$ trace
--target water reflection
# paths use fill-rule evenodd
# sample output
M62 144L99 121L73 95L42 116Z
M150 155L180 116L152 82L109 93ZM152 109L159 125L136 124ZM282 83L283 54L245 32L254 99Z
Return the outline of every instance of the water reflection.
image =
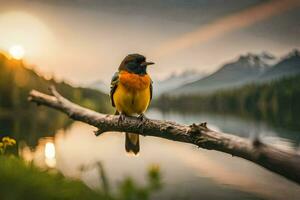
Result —
M5 136L9 136L13 138L17 139L17 141L22 141L20 140L26 141L27 146L33 147L37 146L40 138L45 137L49 137L53 136L55 132L59 129L66 128L71 124L71 120L68 119L68 117L56 111L48 110L44 107L40 107L37 112L21 111L16 111L6 115L1 115L1 109L0 112L0 135L1 137Z
M55 157L56 168L66 176L80 178L91 188L100 188L98 169L90 168L82 173L79 169L83 166L90 166L97 162L102 162L111 182L116 185L126 176L131 176L141 184L145 183L145 174L148 166L155 163L161 167L165 189L154 197L158 198L179 199L183 198L196 199L200 197L204 199L279 199L297 199L300 195L300 187L296 184L287 180L252 163L242 159L218 152L199 149L193 145L174 142L159 138L151 137L141 137L141 154L137 157L127 157L124 150L124 135L120 133L107 133L95 138L93 132L95 128L85 124L75 122L65 131L57 131L54 138L46 138L40 139L36 148L30 151L31 155L24 155L34 160L35 164L43 164L38 162L43 154L44 163L47 155L51 158ZM152 118L163 118L188 124L194 122L208 121L209 127L221 131L235 133L240 136L250 138L257 134L270 143L276 141L281 148L294 149L300 142L287 130L279 131L261 122L255 122L231 116L209 115L184 115L173 113L162 113L156 110L152 110L147 115ZM25 147L22 151L29 151Z
M53 142L47 142L45 145L44 154L45 152L45 162L48 167L52 168L56 166L55 148L55 147Z
M38 167L47 169L50 168L55 168L56 166L56 152L55 148L54 139L53 137L47 137L39 139L37 146L34 148L30 148L23 140L19 146L19 154L26 162L30 163L34 163Z
M251 139L258 137L264 141L264 142L269 143L283 149L293 150L298 148L300 143L300 131L293 131L272 126L269 125L263 121L257 121L242 117L233 115L225 115L210 113L189 113L167 112L160 112L162 111L152 109L148 115L154 118L167 119L173 121L177 121L186 124L201 122L208 122L208 125L210 128L215 130L233 134L243 137Z

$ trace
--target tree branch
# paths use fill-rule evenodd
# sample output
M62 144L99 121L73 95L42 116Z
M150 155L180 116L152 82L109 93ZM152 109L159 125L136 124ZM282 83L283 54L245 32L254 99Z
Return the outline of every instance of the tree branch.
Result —
M139 126L140 120L135 117L126 117L124 121L119 122L119 116L101 114L73 103L62 96L56 91L54 87L49 88L53 96L50 96L34 90L32 90L29 95L28 100L36 103L39 105L44 105L59 110L68 115L72 119L84 122L98 128L99 130L95 132L96 136L108 131L129 132L139 134L146 136L153 136L181 142L189 143L205 149L216 150L246 159L283 176L291 180L300 184L300 155L295 152L288 152L263 143L257 139L253 141L229 134L214 131L207 128L206 123L188 125L182 125L174 122L150 119L144 122L143 127Z

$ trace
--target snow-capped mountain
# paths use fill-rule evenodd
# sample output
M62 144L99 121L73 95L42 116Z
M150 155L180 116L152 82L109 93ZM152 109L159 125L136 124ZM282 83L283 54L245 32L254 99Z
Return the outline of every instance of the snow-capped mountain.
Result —
M262 51L262 53L258 55L260 59L261 60L269 66L272 66L276 64L280 61L280 58L278 58L273 55L269 53L264 51L263 53Z
M167 78L163 80L159 81L154 81L153 84L153 91L154 97L156 97L165 92L170 91L181 86L200 79L205 75L202 73L200 73L194 70L188 70L178 74L174 73L173 73Z
M268 70L263 74L259 77L259 81L264 82L264 81L268 81L284 77L288 76L292 76L300 73L300 52L297 50L293 50L295 51L290 52L287 56L283 57L278 63Z
M241 56L237 59L231 62L224 65L218 70L210 75L198 80L190 82L174 90L166 93L168 93L173 95L206 92L205 93L231 87L237 87L244 84L252 82L260 76L271 68L273 64L278 62L278 59L274 56L265 52L259 54L254 54L250 53Z

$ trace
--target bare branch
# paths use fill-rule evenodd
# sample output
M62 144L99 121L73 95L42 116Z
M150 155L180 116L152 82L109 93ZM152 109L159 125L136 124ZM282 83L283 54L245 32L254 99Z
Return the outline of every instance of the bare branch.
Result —
M205 149L221 151L222 152L246 159L283 176L291 180L300 184L300 155L294 152L288 152L263 143L257 139L254 142L234 135L213 131L208 128L206 123L187 125L182 125L174 122L150 119L145 122L142 127L139 126L140 120L134 117L127 117L120 123L118 123L118 116L112 115L107 115L96 112L73 103L62 96L52 86L51 93L55 96L51 96L32 90L29 95L28 100L36 103L39 105L44 105L59 110L75 120L81 121L94 126L100 129L94 133L98 135L104 132L110 131L125 132L129 132L149 136L153 136L181 142L189 143Z

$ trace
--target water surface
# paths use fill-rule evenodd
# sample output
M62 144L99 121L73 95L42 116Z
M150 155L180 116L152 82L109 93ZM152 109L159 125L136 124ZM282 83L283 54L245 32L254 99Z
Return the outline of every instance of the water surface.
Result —
M30 160L42 167L54 167L68 177L81 179L92 188L100 188L99 176L96 168L91 168L83 172L79 169L83 166L92 166L99 161L103 164L107 174L112 184L117 185L125 176L130 176L141 184L145 184L145 177L148 167L153 164L158 164L162 172L164 188L161 192L154 194L152 198L175 199L264 199L299 199L300 193L300 186L286 179L248 161L219 152L200 149L190 144L181 143L153 137L141 137L141 153L136 157L125 155L124 144L124 134L112 132L95 137L93 133L96 129L93 127L76 121L66 129L57 130L53 132L54 137L41 137L34 148L27 147L26 142L20 145L20 153L25 159ZM280 148L291 150L297 150L300 140L297 132L275 128L268 125L263 122L257 122L235 116L228 116L213 114L195 114L163 113L157 110L150 110L147 114L149 118L164 119L175 121L186 124L197 123L207 121L209 127L219 131L231 133L248 138L260 137L263 141L276 145ZM3 124L6 120L0 120L0 129Z

